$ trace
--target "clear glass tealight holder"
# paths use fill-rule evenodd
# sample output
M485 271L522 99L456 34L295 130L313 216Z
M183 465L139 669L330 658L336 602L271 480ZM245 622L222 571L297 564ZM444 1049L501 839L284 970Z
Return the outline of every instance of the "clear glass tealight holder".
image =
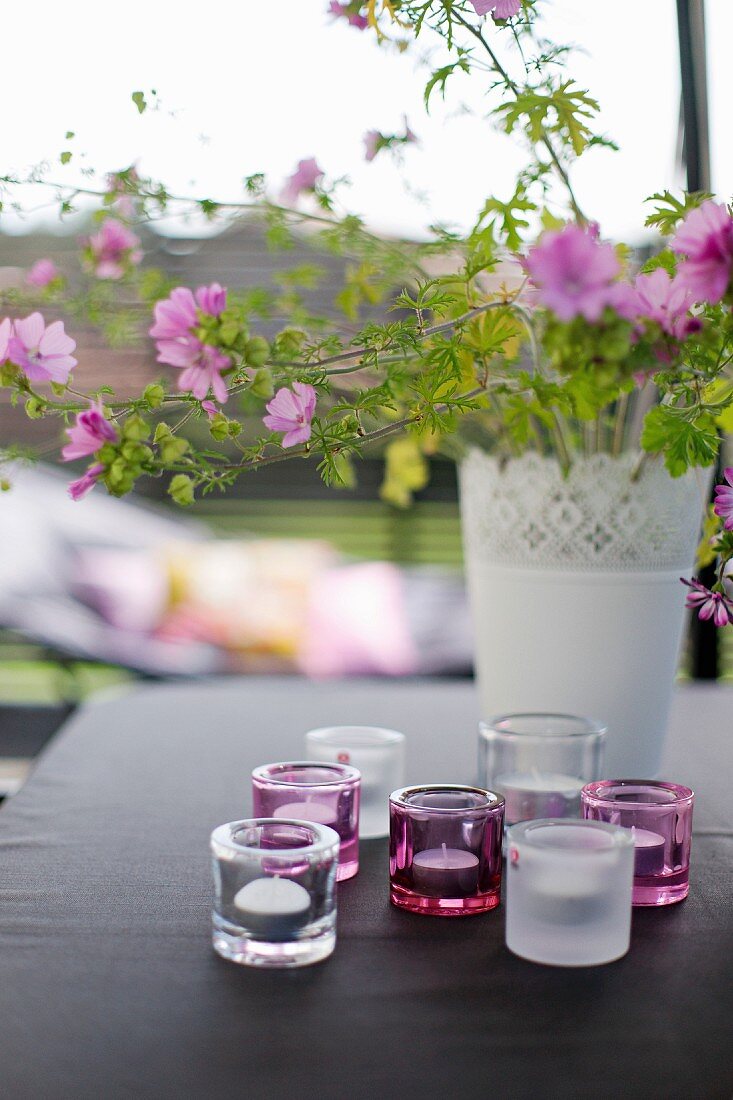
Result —
M580 816L580 792L585 784L599 777L606 729L599 722L581 717L561 714L523 713L500 716L479 725L479 784L503 794L506 805L506 824L511 825L524 820Z
M656 906L673 904L684 899L688 893L694 792L688 787L664 781L644 780L608 780L588 784L582 791L582 815L589 820L608 822L631 831L635 848L635 863L633 901L634 906Z
M513 953L532 962L567 967L600 965L614 961L626 953L630 944L631 901L634 855L633 841L629 832L608 824L560 818L525 822L511 826L507 833L508 849L506 880L506 944Z
M380 727L358 726L337 726L310 730L305 735L306 755L308 759L343 763L356 767L361 775L359 823L359 836L364 839L387 836L389 832L389 797L392 791L402 786L405 781L405 736L397 731Z
M499 905L501 880L504 801L499 795L476 787L456 785L427 785L403 788L392 793L390 800L390 900L397 907L425 915L455 917L485 912Z
M252 773L253 812L256 816L302 820L329 826L340 836L340 851L337 881L346 880L356 875L359 867L358 852L360 789L360 772L350 765L315 761L298 761L268 764L255 768Z
M282 968L308 965L326 958L333 952L336 940L336 876L339 852L339 836L331 827L283 819L255 818L223 824L213 831L211 841L215 895L212 919L214 950L225 959L245 965Z

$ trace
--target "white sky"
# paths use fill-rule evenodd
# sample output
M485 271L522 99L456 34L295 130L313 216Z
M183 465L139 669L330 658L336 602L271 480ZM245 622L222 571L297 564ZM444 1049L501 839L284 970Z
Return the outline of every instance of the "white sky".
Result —
M448 105L426 119L422 106L423 72L416 73L414 58L377 48L371 35L334 22L326 13L327 0L209 0L204 6L166 0L130 0L101 12L98 0L37 0L32 4L6 6L2 16L4 43L31 43L33 48L3 50L4 88L24 90L11 101L6 92L3 126L3 170L21 171L65 147L65 130L77 133L69 147L87 156L53 174L74 181L81 163L107 170L138 160L142 171L163 179L170 188L221 199L240 197L240 179L259 170L279 184L300 158L315 155L330 176L349 176L348 208L365 215L375 228L407 234L418 232L433 219L468 226L487 193L508 197L519 160L509 139L458 113L461 94L480 104L480 90L464 86ZM678 55L674 0L654 0L621 4L598 0L548 0L547 29L552 36L581 43L588 55L575 57L570 70L602 103L602 128L622 144L621 154L593 150L574 175L582 205L601 222L604 234L638 241L643 229L642 199L657 189L680 186L674 167L679 100ZM724 108L733 100L733 69L726 56L733 34L733 2L707 0L715 190L728 197L733 190L733 155ZM368 129L399 131L405 111L422 144L407 151L404 171L383 156L370 166L363 161L362 134ZM129 98L132 90L153 88L160 94L165 109L139 117ZM404 186L405 175L416 190L428 192L431 206L426 210ZM2 223L7 232L26 229L7 216Z

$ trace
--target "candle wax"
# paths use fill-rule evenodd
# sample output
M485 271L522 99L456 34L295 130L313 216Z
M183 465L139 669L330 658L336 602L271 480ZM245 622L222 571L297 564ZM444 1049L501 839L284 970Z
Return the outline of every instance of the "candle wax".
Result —
M447 848L444 843L441 848L424 850L413 856L411 868L414 888L417 892L427 896L451 898L471 896L478 891L478 881L479 859L473 854L461 849Z
M547 817L578 817L580 806L580 792L585 782L577 777L558 773L542 773L536 770L526 773L509 773L497 776L495 786L505 797L505 815L507 824Z
M665 838L660 834L648 830L632 827L631 830L634 837L635 851L635 867L634 872L635 876L655 875L664 872Z
M279 940L291 937L307 920L311 904L310 896L304 887L291 880L275 876L260 878L250 881L237 892L234 898L234 907L244 927L266 939Z
M286 803L276 808L273 812L274 818L290 818L309 821L328 826L334 826L337 820L336 810L327 804L316 801L307 800L303 802Z

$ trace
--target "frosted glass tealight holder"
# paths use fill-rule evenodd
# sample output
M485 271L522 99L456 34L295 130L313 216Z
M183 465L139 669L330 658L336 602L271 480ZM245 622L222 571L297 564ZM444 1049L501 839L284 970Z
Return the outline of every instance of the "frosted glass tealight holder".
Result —
M516 824L508 830L508 852L506 878L506 942L511 952L533 962L570 967L606 964L623 956L629 948L634 864L634 843L630 831L605 823L563 819L547 819Z
M335 762L354 766L361 774L360 821L359 829L360 837L364 839L387 836L389 832L389 797L392 791L403 786L405 781L405 736L400 732L385 728L365 726L335 726L310 730L305 735L306 755L308 759Z

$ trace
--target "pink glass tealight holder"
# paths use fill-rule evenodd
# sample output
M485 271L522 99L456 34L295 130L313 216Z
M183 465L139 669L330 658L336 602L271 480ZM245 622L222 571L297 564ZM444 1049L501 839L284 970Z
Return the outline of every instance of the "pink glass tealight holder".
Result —
M252 771L253 813L255 817L281 818L311 822L333 828L341 838L337 882L356 876L359 867L358 848L359 807L361 778L359 771L349 765L314 761L297 761L276 763L257 767Z
M475 787L456 785L424 785L399 789L390 795L390 901L399 908L425 915L455 917L477 914L496 908L500 899L504 799L497 794Z
M625 779L594 782L585 786L581 794L582 816L586 819L606 822L631 830L634 838L634 855L633 906L656 906L673 904L684 899L689 891L689 872L694 792L688 787L662 781Z

